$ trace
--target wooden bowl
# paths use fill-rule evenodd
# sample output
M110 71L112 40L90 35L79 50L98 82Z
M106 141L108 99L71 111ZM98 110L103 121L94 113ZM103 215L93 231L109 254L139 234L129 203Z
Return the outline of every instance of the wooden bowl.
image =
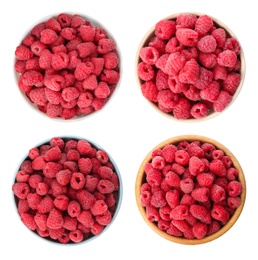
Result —
M141 215L145 221L149 226L155 232L162 237L172 242L188 245L194 245L206 243L214 240L218 238L224 234L235 224L241 213L243 209L245 203L246 193L246 184L244 174L240 164L232 152L223 145L217 141L210 138L204 136L192 135L184 135L180 136L176 136L162 142L152 149L147 155L142 162L138 171L135 184L135 194L137 206ZM158 228L157 223L149 221L146 214L146 207L142 206L140 198L141 194L141 185L146 182L146 174L144 168L146 163L152 162L152 154L154 150L164 148L167 144L172 144L176 145L182 141L190 142L195 141L199 141L202 143L210 143L214 145L217 149L223 150L225 155L229 156L232 162L232 167L235 167L238 171L238 180L242 185L242 191L240 195L241 200L241 204L236 208L234 212L229 219L227 223L214 233L206 236L200 239L189 239L182 237L173 236L162 230Z
M245 76L246 66L244 54L243 49L240 42L234 33L229 27L219 20L209 15L212 18L214 26L225 29L228 37L232 37L238 41L240 48L240 53L238 54L238 58L241 63L241 67L238 71L241 77L239 84L235 92L232 97L231 102L221 111L217 112L211 108L206 116L198 118L194 118L193 115L186 119L178 119L173 115L173 111L171 112L164 111L159 108L157 102L154 102L146 98L147 102L157 111L168 118L173 119L177 121L188 121L186 122L193 121L197 122L199 121L203 121L217 116L226 110L235 100L239 94L242 88L244 82ZM141 48L148 46L149 43L153 36L155 36L155 30L156 24L149 29L142 39L139 45L137 50L135 63L136 81L141 90L141 87L145 81L140 78L138 72L138 65L142 60L140 57L140 52ZM161 20L171 20L175 21L180 14L181 13L177 13L166 17ZM198 13L193 13L198 17L206 14ZM151 66L153 66L154 70L158 70L155 64ZM202 101L204 99L199 99ZM194 101L193 104L197 102Z

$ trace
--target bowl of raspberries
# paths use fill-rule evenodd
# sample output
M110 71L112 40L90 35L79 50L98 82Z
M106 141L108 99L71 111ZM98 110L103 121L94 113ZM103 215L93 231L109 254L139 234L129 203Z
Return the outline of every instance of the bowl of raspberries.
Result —
M116 42L113 36L100 24L96 21L79 14L61 13L44 18L35 24L25 35L15 50L15 54L14 69L18 87L30 105L50 118L69 119L81 118L100 110L107 104L117 87L121 77L120 60L120 56Z
M219 20L206 14L184 13L178 13L165 18L157 22L146 34L143 38L139 46L136 57L136 77L143 96L155 108L170 118L178 120L193 121L208 119L217 115L224 111L236 99L243 85L245 73L245 61L243 51L239 41L231 30Z
M142 162L137 175L135 186L135 193L138 209L146 223L158 234L167 240L181 244L192 245L207 243L220 237L232 227L240 216L244 206L246 194L246 186L244 174L240 164L233 154L222 144L208 137L195 135L184 135L171 138L162 142L151 150Z
M80 244L91 241L103 233L114 221L120 208L122 201L122 182L120 173L116 164L107 152L98 145L84 138L66 137L52 137L52 138L30 149L18 167L12 187L12 192L14 197L15 207L22 224L37 236L51 242L59 244Z

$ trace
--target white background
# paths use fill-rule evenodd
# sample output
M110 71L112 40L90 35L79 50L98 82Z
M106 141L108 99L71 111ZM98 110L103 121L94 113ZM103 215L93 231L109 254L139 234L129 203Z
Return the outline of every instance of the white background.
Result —
M1 171L0 190L0 249L0 259L84 259L228 259L243 259L250 250L255 249L258 230L257 191L258 176L257 171L257 98L258 94L257 85L257 17L255 1L221 0L212 1L188 0L142 0L138 1L98 0L91 1L69 0L36 1L28 0L16 1L0 2L1 15L0 20L0 89L1 93L0 104L1 125L0 158ZM232 151L239 161L244 171L247 185L247 194L245 206L236 224L223 236L211 242L202 245L190 246L169 242L152 231L140 215L135 202L134 188L137 171L146 154L155 146L168 138L183 134L191 134L204 135L215 139ZM53 136L77 135L92 140L108 151L119 167L123 181L123 202L116 220L108 230L99 237L89 243L72 246L61 246L43 241L31 234L19 220L14 205L11 188L17 167L29 149L41 142ZM177 12L195 12L208 14L220 20L232 30L239 40L244 51L246 63L246 74L243 87L235 102L219 116L203 122L189 123L170 120L153 109L141 95L135 76L135 59L138 46L145 33L159 20ZM122 71L120 84L114 96L103 110L83 120L69 121L52 120L31 109L19 93L14 77L13 62L15 49L28 28L44 17L62 12L82 13L100 22L115 38L121 53L121 63ZM258 253L254 250L251 259L257 259Z

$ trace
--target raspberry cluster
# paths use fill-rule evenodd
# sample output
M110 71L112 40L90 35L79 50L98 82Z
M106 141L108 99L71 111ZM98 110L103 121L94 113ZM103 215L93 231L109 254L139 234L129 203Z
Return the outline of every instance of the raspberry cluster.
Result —
M16 175L12 189L17 205L17 209L21 220L27 228L35 232L40 236L62 244L73 243L79 243L94 236L99 235L111 222L116 211L119 198L120 182L116 170L107 153L103 150L97 148L86 140L82 139L70 139L55 137L48 143L45 143L38 147L31 148L28 153L28 157L22 162Z
M39 23L32 28L26 37L24 37L20 45L16 47L15 53L16 61L14 67L15 71L19 74L18 87L37 108L51 118L71 119L72 118L90 114L101 109L105 105L115 89L120 79L120 60L115 41L110 37L105 29L94 25L89 21L77 14L71 15L65 13L61 13L55 17L51 17L47 21Z
M241 203L241 196L243 188L242 184L239 179L239 171L234 165L230 157L211 143L198 141L188 141L184 140L176 144L168 144L161 148L155 149L151 154L151 160L144 164L144 178L140 188L140 204L145 208L148 221L155 223L159 229L172 236L181 237L187 239L201 239L214 233L221 229L229 220Z
M141 90L144 97L153 103L162 111L173 116L177 119L203 118L214 112L222 112L231 102L241 80L240 69L241 71L240 45L236 38L232 37L229 32L214 22L210 16L206 15L202 15L198 16L190 13L182 13L173 19L165 19L158 22L155 26L154 32L139 50L139 60L137 70L138 76L141 82Z

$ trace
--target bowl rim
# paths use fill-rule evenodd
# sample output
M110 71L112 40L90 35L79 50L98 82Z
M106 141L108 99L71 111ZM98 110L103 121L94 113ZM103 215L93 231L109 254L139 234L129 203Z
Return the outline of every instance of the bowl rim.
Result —
M210 242L218 238L224 234L235 224L237 220L240 216L245 204L246 196L246 182L243 170L239 162L232 152L229 149L219 142L211 138L205 136L199 135L178 135L180 136L175 136L163 141L154 147L146 156L143 160L138 170L135 183L135 197L137 206L140 213L145 222L150 226L152 230L162 237L168 240L179 244L192 245L204 244L205 243ZM212 234L201 239L188 239L180 237L172 236L168 234L164 231L160 230L155 223L151 222L147 219L145 207L142 206L140 202L140 188L145 174L144 170L144 166L146 163L151 161L152 152L156 149L162 148L168 144L176 144L181 141L201 141L202 143L207 142L212 143L216 147L224 151L231 159L235 168L237 168L239 172L238 179L242 185L242 191L240 196L241 200L241 204L237 207L235 211L226 224L216 232Z
M72 243L63 244L50 238L46 237L42 237L34 231L33 231L29 229L24 225L22 225L24 229L28 231L34 235L36 237L42 241L53 244L53 245L64 246L77 246L88 243L95 240L96 239L105 233L114 223L120 211L122 205L123 197L123 184L122 175L117 164L114 160L112 156L104 148L94 141L90 139L81 136L73 135L61 135L57 136L54 137L57 137L61 138L64 140L85 140L89 142L92 146L100 150L104 151L108 154L109 160L113 165L119 180L119 189L116 194L118 194L116 203L117 203L115 211L112 217L111 223L110 223L106 226L104 228L100 234L91 236L91 237L84 240L78 243L70 242ZM28 158L28 151L27 151L20 161L18 165L15 169L14 175L12 183L13 185L16 181L16 174L20 167L23 161ZM19 220L20 220L20 215L19 214L17 210L17 199L11 189L11 192L13 207ZM39 147L45 144L49 144L50 141L53 137L50 137L36 144L34 147ZM21 224L23 224L21 221Z
M63 11L65 12L57 12L49 14L42 17L36 21L28 28L25 31L20 38L20 41L16 47L20 45L23 39L28 35L32 28L40 23L45 22L49 19L56 17L60 14L79 15L83 18L88 21L94 26L103 28L106 32L109 38L112 38L115 42L116 46L116 50L119 58L119 65L118 65L120 77L118 82L114 85L117 85L112 93L108 98L104 106L100 110L96 110L89 114L85 114L71 118L67 119L56 117L58 118L50 118L47 114L43 112L38 109L36 104L31 102L24 92L21 91L18 86L18 81L21 74L16 72L14 68L15 63L17 59L14 54L13 59L13 63L12 67L13 69L14 81L19 93L25 102L27 106L37 113L46 118L52 120L62 122L73 122L83 120L94 115L98 113L111 102L110 102L117 93L120 87L123 75L123 66L122 53L117 39L111 31L111 30L107 28L98 20L85 13L79 12Z
M223 22L217 18L212 15L204 13L196 12L179 12L166 16L160 20L164 20L176 19L178 15L183 13L190 14L194 14L198 16L204 15L208 15L212 19L215 24L222 28L224 28L229 35L237 40L240 46L240 52L239 56L241 61L241 68L239 72L241 76L241 79L238 87L232 98L231 102L228 105L222 112L218 112L212 111L206 116L202 118L176 119L172 114L164 112L158 108L156 104L151 101L144 98L145 102L147 102L156 112L160 113L167 118L180 122L188 123L193 122L202 122L208 120L217 116L221 114L227 110L234 102L238 96L242 89L244 84L246 72L246 63L244 51L242 47L241 43L234 32ZM140 49L146 45L146 41L150 40L151 37L154 36L155 24L150 27L141 40L139 44L136 52L135 63L135 74L136 82L140 91L141 85L144 81L140 79L137 72L137 68L140 61L141 60L139 55Z

